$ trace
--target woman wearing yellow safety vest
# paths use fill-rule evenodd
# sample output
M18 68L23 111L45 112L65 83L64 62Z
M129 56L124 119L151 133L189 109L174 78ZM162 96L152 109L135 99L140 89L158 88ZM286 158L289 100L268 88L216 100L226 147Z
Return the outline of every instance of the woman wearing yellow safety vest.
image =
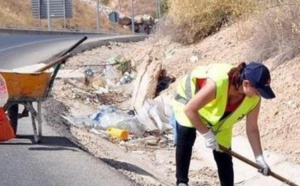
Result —
M247 64L243 62L236 67L228 64L221 63L198 67L180 80L172 105L177 127L176 156L176 171L177 185L184 186L188 184L188 174L192 151L196 136L196 131L200 132L205 140L206 147L211 148L217 165L220 182L222 186L234 186L234 177L232 160L231 156L219 151L219 144L230 149L231 145L233 125L246 116L246 132L257 162L262 168L258 170L265 175L268 175L270 169L264 159L260 139L257 121L260 107L260 98L270 99L275 97L275 95L270 87L270 73L267 67L260 63L256 62L251 62Z

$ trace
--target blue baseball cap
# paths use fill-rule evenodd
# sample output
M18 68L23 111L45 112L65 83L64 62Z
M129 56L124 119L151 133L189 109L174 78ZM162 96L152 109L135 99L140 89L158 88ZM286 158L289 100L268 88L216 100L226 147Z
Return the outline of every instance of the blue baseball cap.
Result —
M244 75L245 79L250 81L251 85L256 89L262 97L266 99L270 99L275 98L275 95L270 86L271 80L269 69L261 63L257 62L249 62L251 63L247 64L244 70Z

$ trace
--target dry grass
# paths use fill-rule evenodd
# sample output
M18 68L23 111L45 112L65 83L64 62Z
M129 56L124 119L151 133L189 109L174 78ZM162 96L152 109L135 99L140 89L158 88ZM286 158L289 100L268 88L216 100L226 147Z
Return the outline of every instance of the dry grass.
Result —
M264 61L268 59L273 59L278 65L295 57L300 52L300 48L299 44L300 40L300 0L287 0L285 1L277 0L202 0L171 0L169 3L169 13L164 19L156 25L157 35L161 37L170 36L172 40L184 44L196 43L209 36L217 32L224 26L229 25L234 23L240 27L239 33L237 35L240 41L246 40L250 45L249 49L246 53L246 58L259 61Z
M173 0L169 2L169 11L167 19L170 21L165 30L167 30L174 35L173 40L183 43L187 44L194 43L218 31L224 24L232 22L243 15L247 15L251 12L256 9L256 1L250 0L187 0Z
M242 38L246 40L251 39L251 50L248 51L248 57L254 60L263 61L272 58L278 65L293 58L300 53L300 48L299 44L300 40L300 14L299 10L300 6L300 0L290 0L283 3L274 0L266 3L262 5L257 13L252 19L250 23L241 30L241 34Z
M5 0L1 0L0 17L0 25L2 26L6 25L7 26L23 26L28 24L33 25L34 25L35 21L31 18L30 5L30 1L28 0L17 1Z

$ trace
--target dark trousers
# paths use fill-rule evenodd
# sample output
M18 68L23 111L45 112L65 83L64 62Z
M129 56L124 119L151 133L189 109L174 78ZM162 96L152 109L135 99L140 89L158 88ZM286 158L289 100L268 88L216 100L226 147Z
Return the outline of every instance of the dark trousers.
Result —
M185 183L187 184L189 180L188 177L189 168L191 159L192 152L192 148L194 144L196 137L196 129L187 127L181 126L177 123L176 124L178 125L176 151L176 172L177 184L181 183ZM221 152L215 151L213 151L214 158L216 162L221 186L233 186L234 184L234 176L232 158L231 156Z

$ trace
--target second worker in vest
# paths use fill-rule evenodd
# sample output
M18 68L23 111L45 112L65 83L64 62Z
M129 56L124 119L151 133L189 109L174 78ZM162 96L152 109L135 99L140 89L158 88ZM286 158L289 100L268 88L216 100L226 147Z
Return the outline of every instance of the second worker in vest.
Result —
M261 98L270 99L276 97L270 86L270 73L267 67L261 63L255 62L250 62L249 64L241 63L237 67L227 64L219 63L206 66L200 66L184 77L180 80L172 105L174 114L178 128L177 132L176 153L176 171L177 185L183 186L188 184L188 175L192 152L192 148L194 144L196 136L196 131L200 132L205 140L206 147L211 148L218 168L218 173L221 186L234 186L234 177L232 157L224 152L219 151L219 144L230 149L231 145L233 128L234 124L238 122L246 115L246 132L255 157L256 161L261 167L260 172L265 175L268 175L270 169L264 159L260 139L258 124L257 124L260 107Z

